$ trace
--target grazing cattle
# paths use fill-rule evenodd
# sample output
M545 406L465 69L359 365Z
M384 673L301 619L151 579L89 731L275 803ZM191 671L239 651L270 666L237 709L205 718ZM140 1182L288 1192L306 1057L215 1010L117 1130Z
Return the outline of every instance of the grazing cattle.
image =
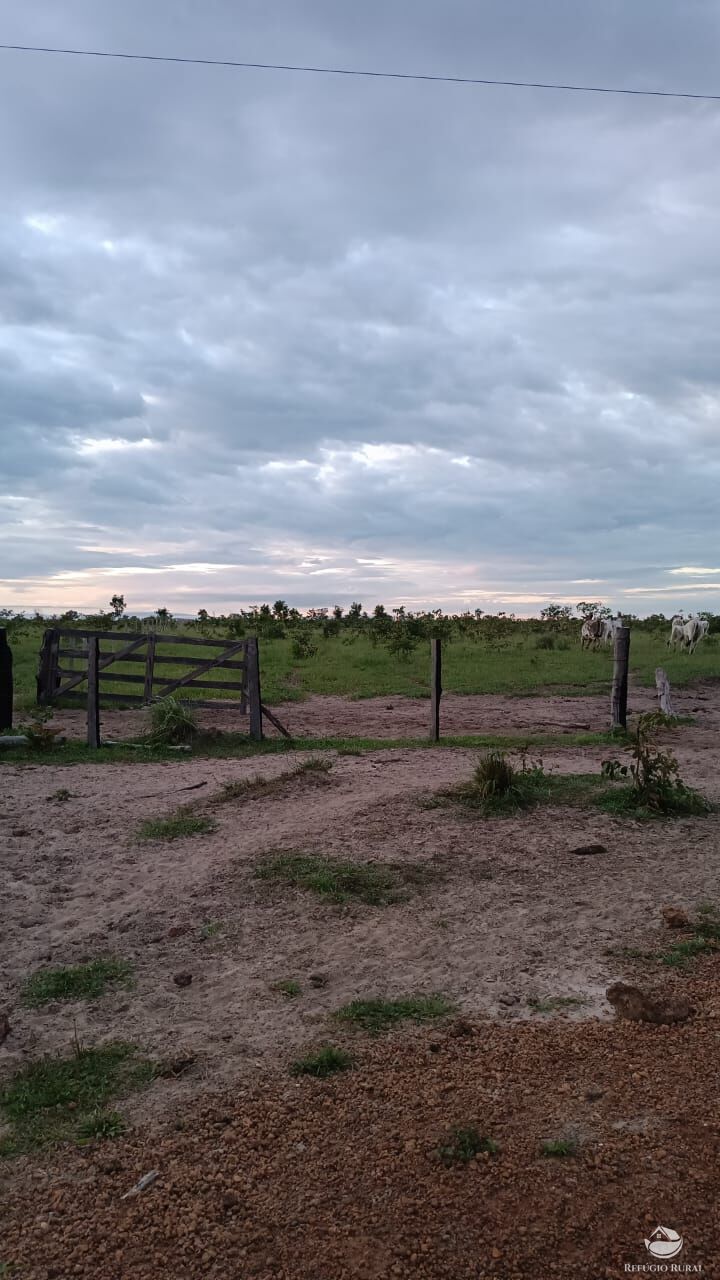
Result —
M671 621L671 632L667 642L667 648L676 648L679 644L682 648L684 641L684 635L685 619L682 614L676 614Z
M581 648L596 648L604 638L604 631L605 621L598 615L586 619L583 623L581 630Z
M689 653L693 653L700 639L702 639L707 632L709 625L707 621L696 616L692 616L685 623L683 627L682 647Z
M603 641L606 645L614 643L618 629L623 626L622 618L619 614L603 621Z

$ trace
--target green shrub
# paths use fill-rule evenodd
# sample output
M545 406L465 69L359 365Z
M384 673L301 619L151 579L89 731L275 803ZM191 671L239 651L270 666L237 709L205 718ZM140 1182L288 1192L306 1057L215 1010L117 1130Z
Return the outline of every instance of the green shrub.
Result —
M444 1164L449 1166L456 1163L468 1163L482 1153L493 1155L497 1153L499 1149L497 1143L491 1138L481 1135L476 1126L455 1127L438 1149L437 1153Z
M176 697L171 695L151 705L150 714L152 726L147 740L154 746L182 745L191 744L199 732L196 718L193 711Z
M319 1078L325 1078L333 1074L349 1070L353 1064L349 1054L331 1045L326 1045L291 1064L290 1071L293 1076L309 1075Z

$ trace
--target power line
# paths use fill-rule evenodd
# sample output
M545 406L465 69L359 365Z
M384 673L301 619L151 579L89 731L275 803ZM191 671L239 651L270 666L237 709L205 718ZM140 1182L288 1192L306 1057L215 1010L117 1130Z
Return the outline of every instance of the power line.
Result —
M0 44L0 50L123 60L246 69L254 69L354 77L462 84L490 87L506 87L561 91L581 93L710 101L720 101L720 94L713 94L651 89L645 89L548 82L539 82L387 71L290 64L273 64L232 60L145 54L98 50Z

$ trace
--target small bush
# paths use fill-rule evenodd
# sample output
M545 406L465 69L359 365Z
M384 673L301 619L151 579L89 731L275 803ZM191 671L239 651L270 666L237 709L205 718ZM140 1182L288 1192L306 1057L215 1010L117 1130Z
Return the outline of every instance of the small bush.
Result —
M21 993L24 1004L30 1007L38 1007L56 1000L94 999L104 994L108 987L128 980L132 971L131 965L124 960L98 959L78 966L41 970L31 976L26 982Z
M402 1021L408 1020L418 1023L422 1023L446 1016L455 1011L455 1006L441 995L416 995L393 1000L377 998L355 1000L337 1010L334 1017L341 1022L348 1022L374 1033L382 1032Z
M214 820L206 817L198 816L180 811L175 815L165 819L154 819L143 822L138 831L139 838L146 840L152 840L173 841L177 839L199 834L208 834L213 832L218 828Z
M474 773L474 785L480 797L485 800L508 795L516 785L517 779L516 771L503 753L495 751L489 751L480 761Z
M150 709L151 727L147 740L152 746L160 746L192 744L199 731L194 712L176 697L171 695L153 704Z
M291 647L291 654L293 658L299 660L314 657L317 653L317 645L313 643L312 635L304 633L298 633L293 636Z
M443 1163L449 1166L456 1163L468 1163L480 1154L485 1153L495 1155L499 1149L497 1143L489 1137L481 1135L475 1126L455 1127L438 1149L437 1153Z
M558 637L550 633L547 633L536 636L534 644L534 649L547 651L554 650L557 646L557 641Z
M601 766L603 776L613 781L629 779L631 786L607 794L601 802L603 807L613 812L633 812L638 816L698 816L709 812L712 806L701 794L682 781L678 763L672 752L662 750L653 742L653 734L667 723L667 718L661 711L640 716L627 748L630 758L628 764L614 759L604 761Z
M309 1075L319 1078L325 1078L333 1074L348 1070L353 1066L352 1058L345 1052L331 1045L326 1046L297 1060L291 1064L290 1071L293 1076Z

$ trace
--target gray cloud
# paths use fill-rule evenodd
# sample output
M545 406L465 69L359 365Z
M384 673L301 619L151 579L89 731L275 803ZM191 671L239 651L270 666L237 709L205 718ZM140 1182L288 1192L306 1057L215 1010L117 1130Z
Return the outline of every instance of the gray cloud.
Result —
M4 522L1 595L35 602L100 603L107 596L107 569L125 569L130 597L231 605L245 589L311 604L367 591L386 599L457 601L466 590L527 598L584 594L576 579L595 578L612 603L661 608L686 584L671 568L706 563L716 528L720 451L717 350L719 110L709 104L347 79L2 54L4 198L0 221L0 517ZM446 6L373 2L359 10L321 0L244 4L242 25L232 3L99 6L89 0L40 4L7 16L7 41L524 78L713 90L719 14L711 0L690 0L681 14L665 0L587 7L458 1ZM713 607L711 594L698 578L687 579L687 603ZM169 565L227 564L227 572L171 569ZM391 568L358 563L377 556Z

